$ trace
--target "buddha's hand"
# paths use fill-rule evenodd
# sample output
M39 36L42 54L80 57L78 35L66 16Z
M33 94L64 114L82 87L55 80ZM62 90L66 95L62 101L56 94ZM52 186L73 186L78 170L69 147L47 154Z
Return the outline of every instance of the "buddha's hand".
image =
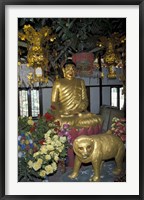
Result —
M63 117L70 117L74 116L74 113L70 112L59 112L61 113L60 116Z
M81 110L81 111L85 111L87 108L87 102L83 101L81 101L81 104L80 102L79 106Z

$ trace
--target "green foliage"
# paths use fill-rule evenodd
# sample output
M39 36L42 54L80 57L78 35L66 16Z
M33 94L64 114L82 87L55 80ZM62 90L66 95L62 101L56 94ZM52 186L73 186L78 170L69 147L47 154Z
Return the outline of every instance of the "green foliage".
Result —
M20 158L22 159L18 159L18 182L34 182L39 180L40 181L38 173L34 171L34 170L27 167L27 162L25 158Z

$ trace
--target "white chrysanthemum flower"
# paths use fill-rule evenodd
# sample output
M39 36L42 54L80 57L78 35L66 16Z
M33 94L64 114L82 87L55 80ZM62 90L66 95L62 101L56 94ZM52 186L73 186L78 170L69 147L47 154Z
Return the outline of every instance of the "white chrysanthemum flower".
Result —
M18 156L20 159L23 155L23 153L22 152L18 152Z
M20 141L22 137L23 136L18 136L18 141Z
M30 139L29 142L31 144L34 142Z

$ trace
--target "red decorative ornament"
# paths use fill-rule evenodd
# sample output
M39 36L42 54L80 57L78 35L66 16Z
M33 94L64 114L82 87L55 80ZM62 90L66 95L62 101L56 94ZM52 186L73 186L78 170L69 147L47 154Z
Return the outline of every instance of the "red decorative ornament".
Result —
M92 74L93 65L94 59L94 54L90 52L81 52L83 53L79 53L73 54L72 59L73 62L76 63L77 70L77 74Z

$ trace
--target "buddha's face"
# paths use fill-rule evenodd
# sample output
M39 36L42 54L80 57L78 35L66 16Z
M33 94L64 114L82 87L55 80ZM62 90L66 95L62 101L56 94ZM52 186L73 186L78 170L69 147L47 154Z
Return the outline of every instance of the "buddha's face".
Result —
M70 80L74 78L75 76L75 66L72 64L67 64L63 70L64 74L64 77Z

